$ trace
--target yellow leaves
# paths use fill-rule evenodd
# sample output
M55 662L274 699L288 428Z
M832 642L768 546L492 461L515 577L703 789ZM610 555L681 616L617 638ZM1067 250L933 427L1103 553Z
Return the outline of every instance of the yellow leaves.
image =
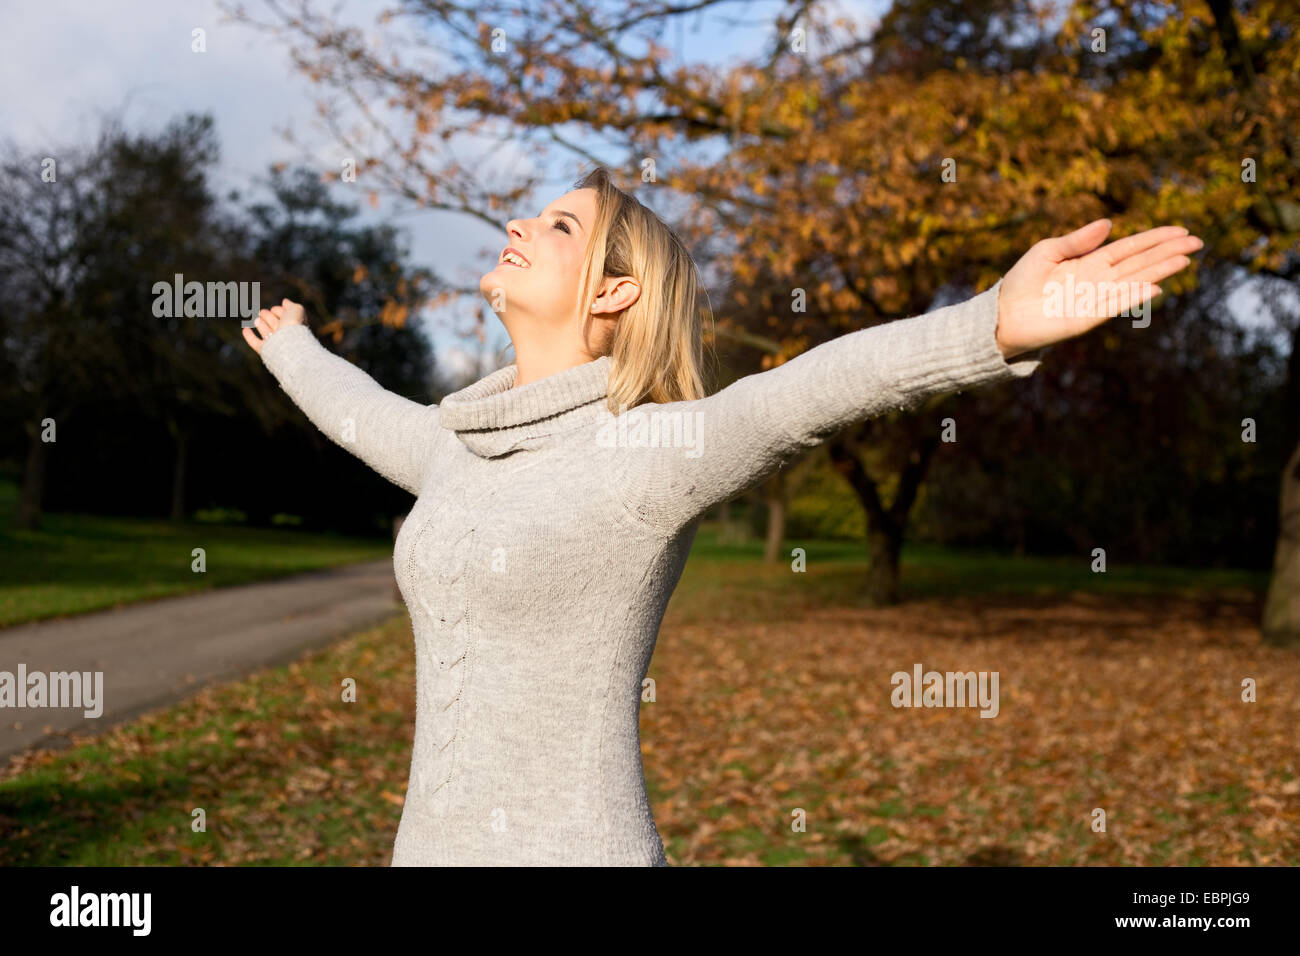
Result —
M390 300L385 302L381 309L380 320L381 324L387 327L402 328L405 324L409 311L407 306Z
M924 240L918 237L904 238L896 247L896 253L900 265L906 267L914 261L921 251L925 244Z
M343 322L337 318L321 325L317 332L323 337L328 337L336 344L341 343L344 333L344 329Z

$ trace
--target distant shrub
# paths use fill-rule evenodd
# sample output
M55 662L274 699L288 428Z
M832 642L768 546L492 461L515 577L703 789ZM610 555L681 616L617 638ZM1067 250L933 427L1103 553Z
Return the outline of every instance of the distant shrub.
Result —
M247 515L239 509L218 507L197 510L194 514L194 520L202 523L225 524L242 524L247 522Z
M801 494L790 502L787 515L787 537L853 540L863 540L866 532L864 511L851 495Z
M844 479L833 470L824 452L810 459L801 472L796 491L789 498L787 513L787 537L857 540L863 540L866 532L864 511Z

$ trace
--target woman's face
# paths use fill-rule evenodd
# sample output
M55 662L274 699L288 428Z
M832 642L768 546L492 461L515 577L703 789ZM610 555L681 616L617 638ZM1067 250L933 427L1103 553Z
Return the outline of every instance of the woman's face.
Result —
M537 324L560 333L572 328L578 305L577 296L583 259L596 214L596 190L587 188L570 192L551 203L535 218L510 220L507 242L498 253L498 263L481 277L480 290L512 335L525 327L520 323ZM505 261L507 247L524 260L523 265Z

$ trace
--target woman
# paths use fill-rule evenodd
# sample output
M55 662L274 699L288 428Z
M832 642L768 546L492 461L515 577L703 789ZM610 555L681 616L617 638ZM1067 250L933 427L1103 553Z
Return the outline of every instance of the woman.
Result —
M1079 334L1159 293L1157 286L1052 319L1044 302L1052 282L1153 284L1185 267L1201 242L1179 227L1156 228L1097 249L1110 228L1106 219L1034 246L997 285L963 303L835 338L774 369L745 377L711 397L703 397L696 269L674 232L597 168L536 218L510 221L508 245L479 285L510 334L517 361L429 407L397 396L318 344L295 302L264 310L245 336L292 399L325 434L418 498L395 543L395 571L412 620L416 648L417 716L410 780L392 857L393 865L664 865L666 861L646 795L639 744L639 698L665 607L678 580L701 515L852 422L943 392L1027 376L1041 363L1023 354Z

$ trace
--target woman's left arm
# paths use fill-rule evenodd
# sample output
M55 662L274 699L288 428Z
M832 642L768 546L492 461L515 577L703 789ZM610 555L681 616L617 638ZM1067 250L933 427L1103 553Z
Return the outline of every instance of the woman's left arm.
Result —
M1177 226L1151 230L1096 248L1111 228L1108 220L1099 220L1073 233L1036 243L996 285L968 300L921 315L842 335L818 346L773 369L744 377L706 399L633 407L605 431L602 444L617 444L616 489L627 511L659 533L671 534L712 506L765 479L788 461L854 422L868 419L891 408L908 408L930 396L1031 375L1042 362L1024 354L1078 335L1160 293L1156 282L1184 268L1201 241ZM1121 288L1111 295L1092 296L1092 311L1075 302L1060 315L1049 305L1054 281L1066 286L1067 278L1073 289L1108 282Z

